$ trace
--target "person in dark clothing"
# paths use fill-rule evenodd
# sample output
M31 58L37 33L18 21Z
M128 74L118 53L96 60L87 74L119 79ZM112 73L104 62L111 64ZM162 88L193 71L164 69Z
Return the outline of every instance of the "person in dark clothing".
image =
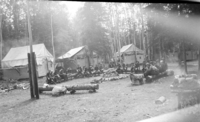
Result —
M131 67L131 73L134 73L135 72L135 68L134 63Z
M87 68L85 68L84 72L84 76L87 77L89 76L89 69Z
M83 71L81 67L79 67L79 72L81 75Z
M125 73L125 66L126 66L124 62L122 65L122 72Z
M49 71L46 75L46 80L47 84L51 84L55 83L53 77L53 72L49 70Z
M115 71L119 74L121 74L122 73L121 66L119 63L117 70Z
M61 79L68 80L67 74L64 68L62 67L61 66L59 73L59 74L61 78Z
M94 75L96 76L100 74L98 66L96 65L94 68Z
M90 74L91 76L92 74L93 69L92 66L89 66L88 70Z
M145 77L156 75L160 74L159 73L159 69L157 67L153 65L148 63L147 65L147 69L144 74L144 78Z
M82 69L79 65L77 68L76 78L77 77L78 78L83 77Z
M140 66L139 61L136 61L135 66L135 70L137 73L140 69Z
M98 70L98 66L96 64L95 69L97 72Z
M126 64L125 67L125 73L129 72L128 71L128 64Z

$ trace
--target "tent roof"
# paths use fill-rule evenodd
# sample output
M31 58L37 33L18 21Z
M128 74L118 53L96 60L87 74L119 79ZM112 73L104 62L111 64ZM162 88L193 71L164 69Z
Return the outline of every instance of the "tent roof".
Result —
M19 47L11 48L7 54L2 61L3 67L11 67L23 65L27 65L28 64L27 60L28 58L27 53L30 53L30 46L21 46L23 47ZM33 53L34 51L37 59L40 58L40 59L44 58L44 57L48 59L53 60L53 57L49 51L48 51L43 43L39 44L36 44L32 46L33 48ZM37 60L37 63L39 64L43 63L41 61Z
M132 44L130 44L128 45L123 46L120 50L120 53L130 52L135 51L142 52L144 51L138 48L134 45Z
M57 58L60 59L71 58L72 57L82 50L82 48L83 50L85 46L81 46L81 47L74 48L70 50L66 53L63 55Z
M135 51L142 53L144 53L144 51L138 48L133 44L131 44L123 46L120 50L121 56L122 54L123 53L129 53ZM119 52L116 52L114 56L114 57L119 56Z

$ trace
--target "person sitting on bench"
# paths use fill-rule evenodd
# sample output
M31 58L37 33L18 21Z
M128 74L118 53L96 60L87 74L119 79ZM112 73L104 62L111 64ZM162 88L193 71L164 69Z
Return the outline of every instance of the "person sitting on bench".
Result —
M121 65L119 63L117 70L115 71L119 74L123 73L123 71L121 69Z
M161 60L160 63L160 67L161 65L160 69L160 73L161 73L165 72L168 68L168 66L166 62L163 61L165 60Z

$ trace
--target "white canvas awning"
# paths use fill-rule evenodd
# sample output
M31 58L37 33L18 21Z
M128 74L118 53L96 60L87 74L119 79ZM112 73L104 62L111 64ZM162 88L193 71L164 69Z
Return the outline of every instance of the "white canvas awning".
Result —
M63 55L57 58L60 59L64 59L73 57L75 55L83 49L84 49L84 46L79 47L75 48L74 48L70 50L66 53Z
M28 53L30 53L30 46L22 46L24 47L19 47L11 48L7 54L2 61L2 67L5 68L11 68L17 66L26 66L28 63ZM43 60L46 59L52 61L53 61L53 57L50 52L46 49L45 45L42 43L43 44L39 44L33 45L33 52L35 52L37 64L40 65L41 65Z

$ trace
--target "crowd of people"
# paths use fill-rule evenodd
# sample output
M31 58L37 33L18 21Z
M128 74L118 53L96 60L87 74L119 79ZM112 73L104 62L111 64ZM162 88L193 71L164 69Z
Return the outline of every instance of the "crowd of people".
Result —
M159 62L159 60L155 61L151 61L146 63L144 66L143 71L145 77L146 77L150 75L152 76L153 75L157 75L164 72L168 69L168 65L167 64L162 58Z
M90 65L88 68L84 66L82 67L78 66L76 69L67 68L66 70L65 68L61 66L57 66L55 70L55 72L49 71L46 76L47 78L47 83L50 84L61 83L59 82L67 81L74 78L80 78L87 77L98 76L103 72L102 67L103 66L99 65L94 66Z
M117 62L117 63L113 62L112 61L109 65L110 68L116 68L117 73L119 74L128 73L128 72L133 73L143 73L148 75L161 73L166 71L168 67L167 63L163 60L165 59L160 59L162 60L152 61L144 61L143 63L139 63L137 60L136 62L131 64L131 66L127 64Z
M87 77L98 76L103 73L103 66L98 64L99 65L94 66L90 65L89 67L84 67L86 66L81 67L79 66L75 69L67 68L66 70L65 68L61 66L57 66L55 70L55 72L49 71L46 76L47 76L47 83L51 84L60 82L67 81L74 78L82 78ZM162 59L161 60L153 61L144 61L143 63L139 63L137 60L136 62L129 65L128 65L124 63L116 62L118 63L114 62L109 63L109 68L116 68L116 72L119 74L128 73L136 73L134 74L140 73L144 74L145 77L153 75L157 75L160 73L165 72L168 68L168 66L166 62Z

